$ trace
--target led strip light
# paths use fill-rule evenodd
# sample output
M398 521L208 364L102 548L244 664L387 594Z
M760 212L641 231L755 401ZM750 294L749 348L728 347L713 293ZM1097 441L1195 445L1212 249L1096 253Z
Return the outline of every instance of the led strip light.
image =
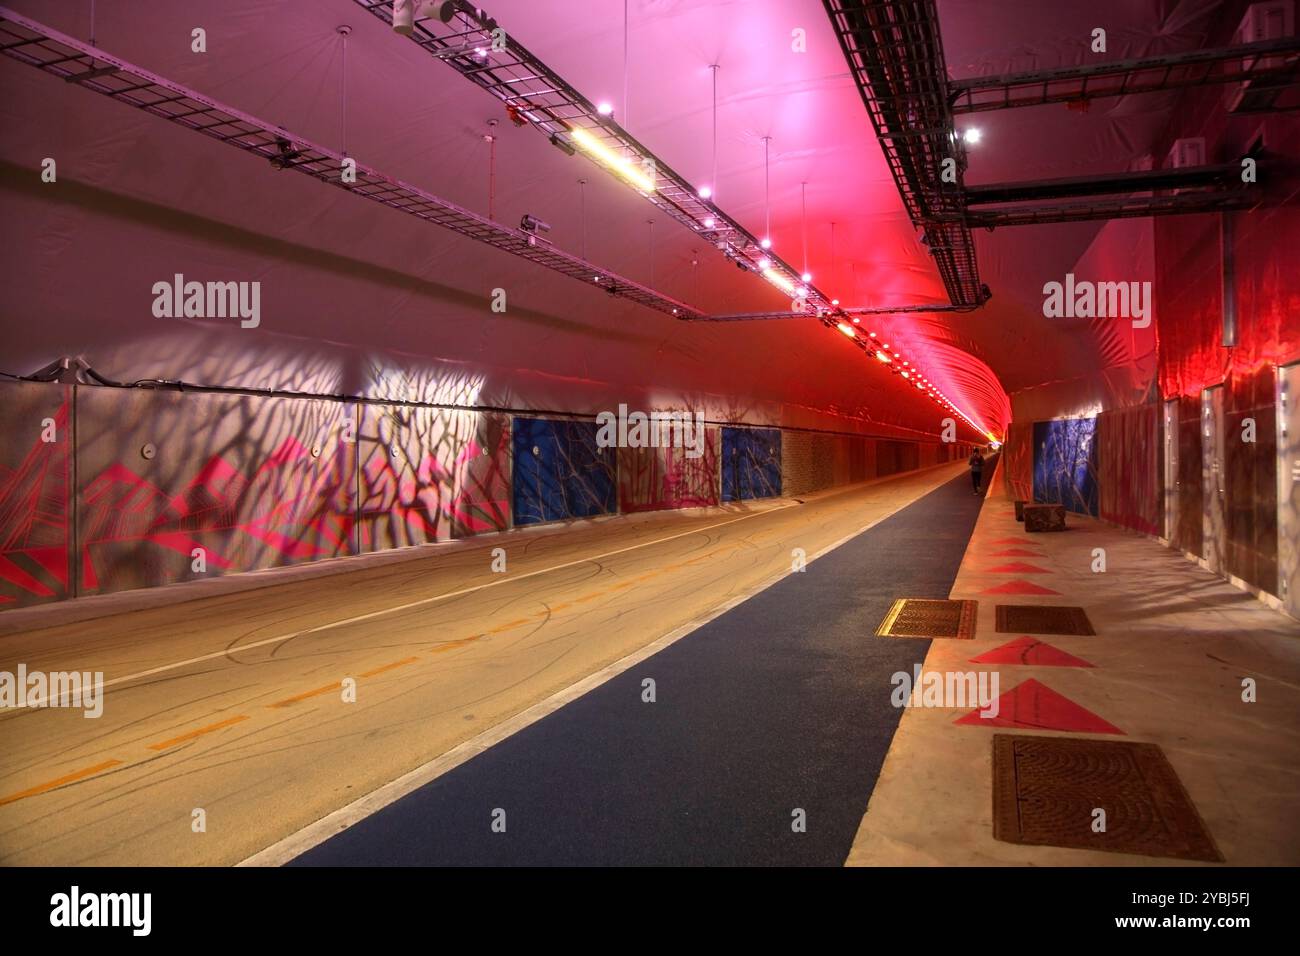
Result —
M815 317L827 328L836 328L864 351L880 360L880 351L867 345L879 338L873 331L865 339L856 327L859 323L814 285L802 282L802 274L762 245L760 240L711 202L694 187L521 44L483 10L461 1L444 4L448 18L413 19L408 39L501 101L514 122L533 126L566 152L580 152L631 186L658 209L718 248L726 257L771 283L794 300L791 314ZM965 414L897 352L889 352L883 364L937 404L962 419L981 436L992 436ZM395 0L354 0L359 6L392 27ZM682 313L679 318L702 318Z

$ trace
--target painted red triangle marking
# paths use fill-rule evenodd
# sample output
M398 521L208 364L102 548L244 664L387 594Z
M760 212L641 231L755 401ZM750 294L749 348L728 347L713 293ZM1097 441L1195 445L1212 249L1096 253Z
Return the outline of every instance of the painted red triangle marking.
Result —
M983 590L980 594L1007 594L1030 595L1060 595L1060 592L1039 586L1031 582L1020 579L1015 579L1000 585Z
M992 553L988 556L1005 557L1015 556L1034 557L1046 557L1041 551L1033 551L1021 548L1015 549L1006 549Z
M1035 666L1094 667L1091 663L1059 649L1037 638L1027 636L1023 636L970 659L972 663L991 664L1015 664Z
M996 702L997 716L982 718L978 708L957 719L955 724L988 727L1125 735L1122 731L1099 716L1035 680L1029 679L999 697Z
M1034 565L1023 562L1012 562L987 569L987 573L1011 573L1034 574L1049 574L1054 572Z

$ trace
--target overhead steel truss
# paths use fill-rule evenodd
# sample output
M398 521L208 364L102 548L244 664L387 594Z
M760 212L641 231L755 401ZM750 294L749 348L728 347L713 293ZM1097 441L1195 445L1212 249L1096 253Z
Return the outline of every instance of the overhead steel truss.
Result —
M1224 48L1133 59L1091 65L958 80L948 83L951 113L960 114L1157 92L1195 86L1248 81L1252 90L1268 90L1274 93L1296 83L1300 69L1300 38L1292 37Z
M657 311L684 318L700 315L699 310L567 252L526 231L511 229L414 186L382 174L351 159L232 108L0 6L0 53L97 93L268 160L276 169L289 169L434 224Z
M958 139L949 102L948 82L934 0L823 0L826 9L912 224L922 228L953 306L975 307L987 299L989 291L980 283L972 235L962 222L965 206L962 178L966 157ZM942 179L946 166L953 182Z
M594 152L627 159L627 169L638 172L640 180L653 179L653 188L640 188L630 175L621 176L655 207L759 276L778 277L790 288L781 290L800 300L808 314L834 311L829 298L813 284L801 282L801 273L770 250L763 249L759 239L712 202L699 196L699 190L618 124L527 49L490 15L469 3L457 3L447 23L435 18L416 20L409 39L502 102L510 118L519 125L531 126L567 152L581 152L589 157ZM360 6L391 27L394 0L354 0ZM593 158L595 162L616 178L620 174Z
M1141 192L1155 190L1215 187L1222 188L1235 184L1240 185L1242 168L1239 162L1229 164L1127 172L1043 180L970 186L965 189L967 205L1055 199L1080 196Z
M1000 227L1093 220L1131 218L1230 211L1250 208L1259 204L1260 197L1243 189L1224 192L1193 192L1168 196L1131 197L1054 205L1025 205L967 212L965 221L971 226L992 229Z

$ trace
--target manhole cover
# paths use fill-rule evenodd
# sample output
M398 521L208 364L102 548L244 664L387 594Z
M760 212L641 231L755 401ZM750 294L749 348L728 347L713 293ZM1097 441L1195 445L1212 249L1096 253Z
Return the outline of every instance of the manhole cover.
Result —
M896 600L876 632L877 636L890 637L972 639L974 635L978 602L970 600L945 600L900 598Z
M995 838L1004 842L1089 849L1196 860L1223 862L1221 854L1165 755L1158 745L1085 739L996 734L993 738L993 814Z
M1082 607L1068 606L996 605L996 630L1000 633L1030 633L1064 635L1096 635L1085 612Z

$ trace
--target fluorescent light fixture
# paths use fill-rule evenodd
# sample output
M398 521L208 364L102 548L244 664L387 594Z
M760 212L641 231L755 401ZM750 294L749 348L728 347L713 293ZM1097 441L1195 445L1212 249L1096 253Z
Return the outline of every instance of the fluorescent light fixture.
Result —
M645 192L653 192L656 187L654 179L645 173L643 169L629 158L616 153L585 129L574 126L569 132L574 143L585 152Z
M766 267L761 271L764 277L787 293L792 295L796 292L794 285L778 271L771 268Z
M845 335L850 338L856 338L856 332L851 326L843 322L837 323L837 328Z
M888 364L892 362L888 355L882 351L878 350L877 349L876 356L882 363Z

